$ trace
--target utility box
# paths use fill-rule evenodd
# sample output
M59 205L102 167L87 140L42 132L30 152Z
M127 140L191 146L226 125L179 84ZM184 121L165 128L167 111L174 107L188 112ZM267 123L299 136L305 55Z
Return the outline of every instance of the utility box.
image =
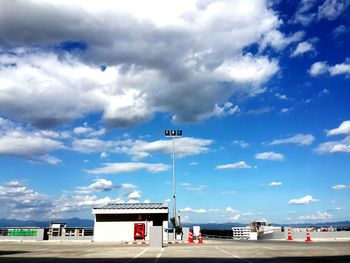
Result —
M162 248L163 246L163 227L161 226L151 226L150 229L150 235L149 242L149 246L155 248Z
M145 239L145 223L135 223L134 226L134 240L140 239L143 240Z

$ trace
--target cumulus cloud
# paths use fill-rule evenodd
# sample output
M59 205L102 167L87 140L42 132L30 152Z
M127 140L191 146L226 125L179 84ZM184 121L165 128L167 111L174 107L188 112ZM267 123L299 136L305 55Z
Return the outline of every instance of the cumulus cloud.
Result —
M46 220L50 218L63 218L66 216L70 216L75 213L87 212L93 207L105 205L111 202L124 203L125 201L120 197L113 199L107 196L101 197L89 194L95 191L100 191L109 190L113 187L128 191L132 190L133 192L136 187L131 184L124 184L116 186L113 186L111 181L104 179L97 179L94 183L86 187L77 187L75 193L65 193L59 196L53 196L42 194L28 187L21 182L16 180L10 181L4 184L0 185L0 213L8 218L21 219L34 219L36 220L41 219Z
M300 32L286 37L279 29L282 22L266 1L230 1L226 0L210 1L148 1L144 4L137 1L101 1L98 5L93 1L62 1L55 3L51 1L10 1L1 1L0 12L0 49L7 51L0 54L0 94L7 94L0 97L0 113L15 119L22 120L41 128L52 127L94 113L101 113L103 122L111 128L126 127L150 120L156 112L161 112L172 115L175 122L195 122L208 118L232 115L240 109L229 100L236 95L251 96L261 93L263 84L274 76L279 70L278 60L268 55L244 53L245 48L257 43L260 51L268 48L281 49L290 43L300 39ZM83 127L76 127L76 132L89 132ZM220 85L224 80L227 85Z
M350 120L346 120L348 121L343 121L338 128L332 129L328 131L327 132L327 136L338 135L345 134L349 134L350 136Z
M326 0L318 9L318 19L322 19L333 20L337 19L348 7L350 5L350 1L348 0Z
M312 143L314 140L314 136L311 134L297 134L293 136L285 139L279 139L273 140L270 144L270 145L289 144L296 144L301 146L308 145L312 144Z
M281 186L282 184L282 182L276 182L274 181L270 183L269 186Z
M229 221L235 221L239 220L241 216L238 210L235 209L231 207L226 207L225 211L229 214L228 218L226 219Z
M346 61L340 64L337 64L333 66L330 66L326 63L328 62L317 62L312 65L309 71L310 75L314 77L322 74L328 73L331 75L329 76L344 75L349 75L350 73L350 63L349 59L346 59Z
M291 57L293 57L302 56L304 53L316 51L315 50L312 44L313 43L311 43L307 41L303 41L298 44L296 48L291 55Z
M123 153L131 156L133 160L139 160L148 157L153 153L161 153L172 154L173 150L172 140L161 140L150 142L142 140L131 140L131 139L119 141L106 141L98 139L77 139L72 142L73 150L84 153L101 152ZM207 152L209 150L208 146L214 142L208 139L203 139L187 137L176 138L175 146L176 144L176 155L181 157L184 156L189 156Z
M323 20L334 20L343 14L350 4L350 0L327 0L323 1L305 0L300 1L300 2L296 12L292 20L295 23L299 23L305 26L313 22Z
M332 189L337 190L345 190L350 189L350 185L346 185L340 184L338 185L336 185L332 186Z
M81 193L90 193L96 191L108 191L112 190L113 186L113 185L112 181L105 179L96 179L94 183L93 183L88 186L84 187L77 187L77 191Z
M103 163L103 167L92 169L87 169L83 171L89 174L110 174L129 173L134 172L140 170L145 170L149 172L154 173L165 171L169 169L169 166L164 164L159 163L159 164L144 163L136 162L128 162L124 163Z
M35 217L40 218L45 217L51 211L52 207L52 199L48 196L39 193L34 190L27 187L22 183L18 181L11 181L0 186L0 204L1 202L0 210L1 214L5 215L9 218L20 219L31 219L35 214Z
M344 138L344 139L336 141L331 141L325 142L319 145L315 150L316 152L321 154L328 153L350 153L350 136L348 136Z
M256 159L267 160L280 161L284 161L285 159L283 154L272 152L262 152L264 153L259 153L255 155L255 157Z
M312 65L309 71L309 72L311 76L315 76L326 73L328 71L328 67L327 62L316 62L313 64Z
M49 153L57 150L64 149L65 147L62 142L52 138L55 133L47 131L45 132L37 132L33 130L25 130L20 126L12 122L2 118L0 118L1 123L0 132L0 155L7 156L11 156L15 157L22 158L35 162L50 164L57 164L62 161L55 157L49 155Z
M240 161L240 162L229 164L219 165L214 168L217 169L244 169L251 168L251 166L245 163L247 162L243 161Z
M292 199L288 201L288 204L295 205L304 205L309 204L309 203L318 201L319 200L315 199L310 195L306 195L306 196L300 198Z
M181 212L189 213L200 214L206 214L207 212L207 210L203 209L192 209L191 207L187 207L183 209L180 209Z
M129 199L137 199L141 198L141 193L138 191L135 191L131 192L128 196Z
M301 216L300 215L299 220L322 220L331 219L332 217L332 215L327 212L320 212L318 211L317 213L313 215Z

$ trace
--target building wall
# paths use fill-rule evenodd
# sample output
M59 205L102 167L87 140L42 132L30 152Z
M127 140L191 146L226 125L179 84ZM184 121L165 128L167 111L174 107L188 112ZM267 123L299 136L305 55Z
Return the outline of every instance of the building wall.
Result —
M94 234L94 241L119 241L117 242L126 241L134 241L134 223L145 223L146 227L146 233L145 240L148 241L149 239L149 235L150 227L153 226L153 221L139 221L105 222L98 222L97 223L95 219ZM168 222L163 220L163 239L167 241L167 234L166 230L168 227Z

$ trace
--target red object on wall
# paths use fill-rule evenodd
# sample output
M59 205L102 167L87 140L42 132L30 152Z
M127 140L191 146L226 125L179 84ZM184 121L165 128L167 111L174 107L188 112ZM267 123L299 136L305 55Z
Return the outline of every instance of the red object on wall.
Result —
M134 240L139 239L140 239L144 240L145 236L145 223L135 223L134 226Z

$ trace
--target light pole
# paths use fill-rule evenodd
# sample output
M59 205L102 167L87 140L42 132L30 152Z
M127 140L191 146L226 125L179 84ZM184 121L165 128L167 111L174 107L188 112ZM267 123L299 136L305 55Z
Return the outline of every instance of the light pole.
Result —
M175 138L183 137L182 136L182 130L165 130L165 137L170 137L172 138L173 148L173 153L172 157L173 161L173 210L174 224L175 222L174 228L176 225L176 182L175 163Z

